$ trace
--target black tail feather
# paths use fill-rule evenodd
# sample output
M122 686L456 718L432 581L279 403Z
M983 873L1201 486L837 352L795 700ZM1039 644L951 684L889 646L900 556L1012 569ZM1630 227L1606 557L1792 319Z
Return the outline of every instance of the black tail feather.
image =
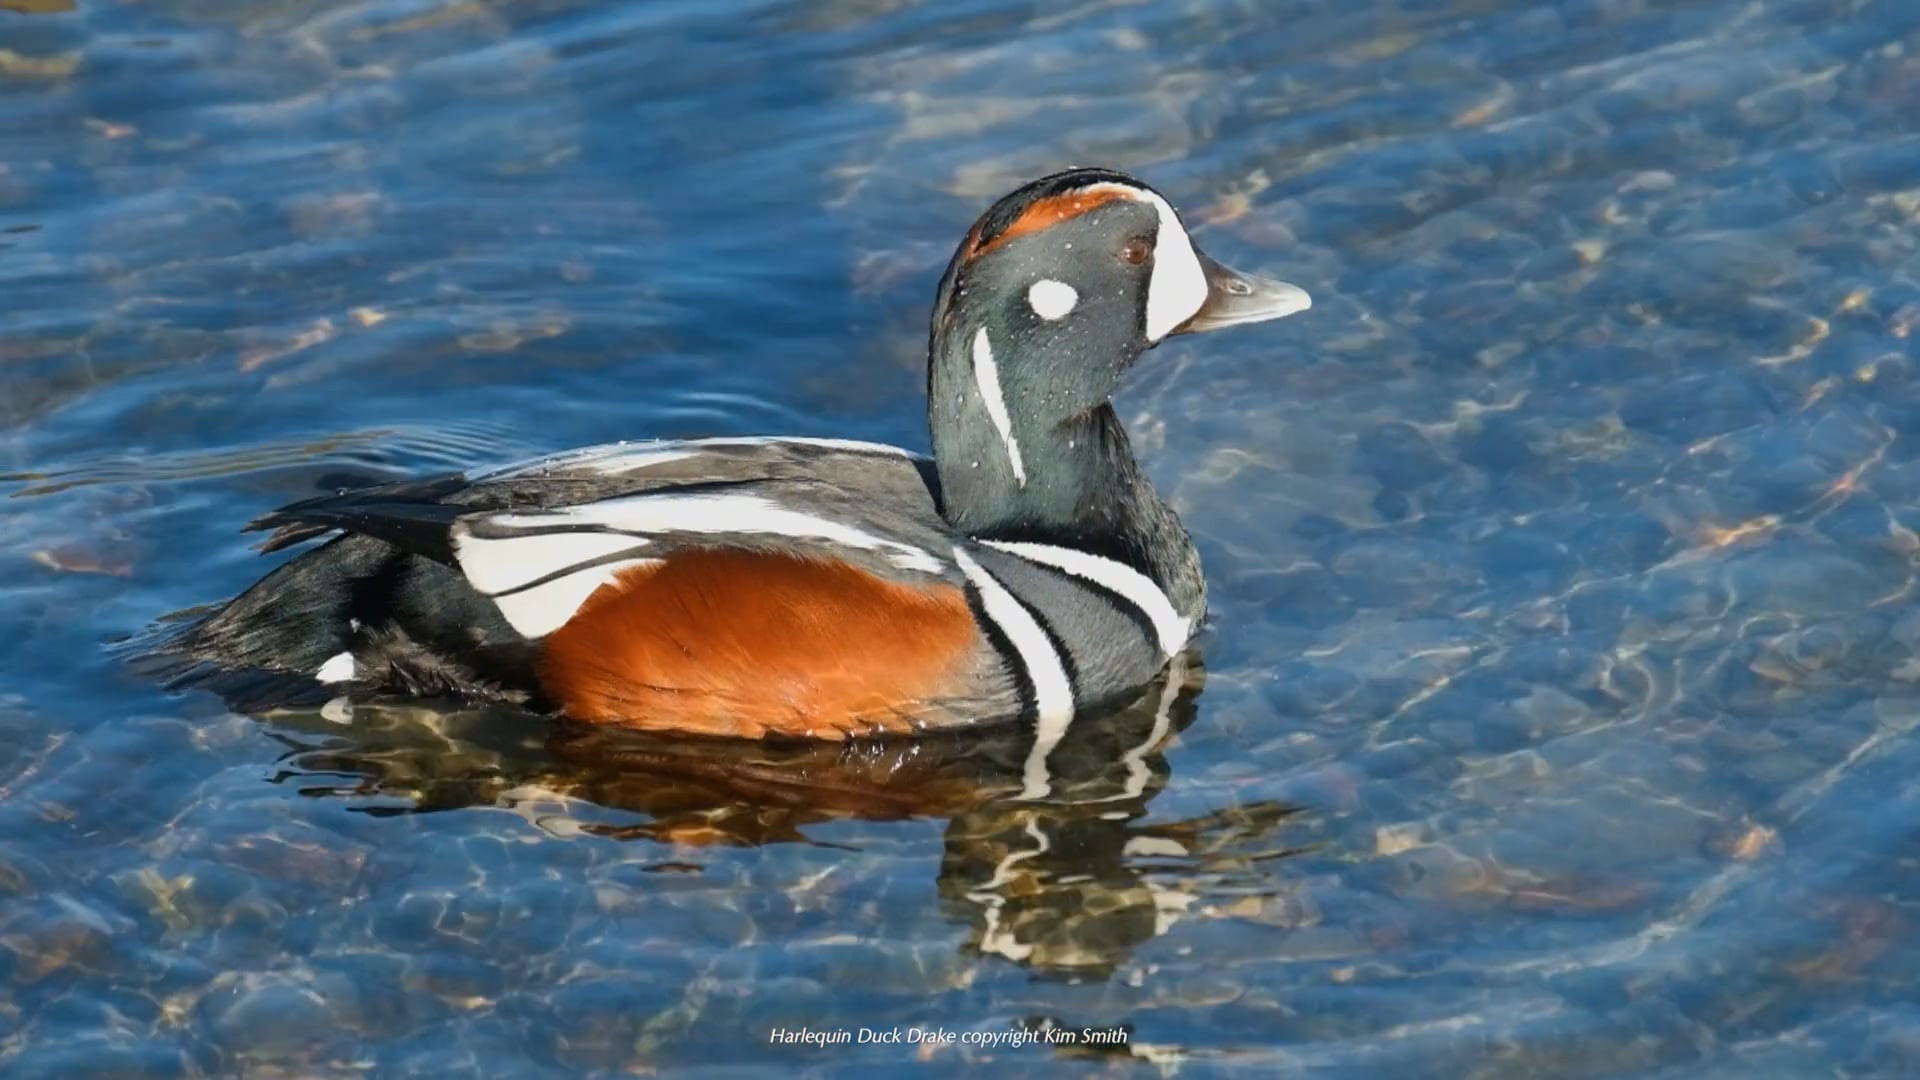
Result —
M421 555L452 566L454 559L450 529L466 508L428 503L395 503L353 500L312 505L296 504L258 519L246 526L249 531L276 529L263 546L264 551L273 551L333 529L377 539L404 551Z
M459 474L414 481L406 481L325 495L299 501L257 518L246 526L247 531L275 530L261 546L262 552L273 552L338 529L384 540L398 548L449 564L454 561L449 528L468 508L440 503L440 499L469 485Z
M255 672L255 679L276 673L298 676L307 681L327 660L350 647L355 583L377 574L396 554L391 546L368 536L344 535L277 568L239 596L212 613L164 637L136 662L137 667L177 688L210 684L220 671Z

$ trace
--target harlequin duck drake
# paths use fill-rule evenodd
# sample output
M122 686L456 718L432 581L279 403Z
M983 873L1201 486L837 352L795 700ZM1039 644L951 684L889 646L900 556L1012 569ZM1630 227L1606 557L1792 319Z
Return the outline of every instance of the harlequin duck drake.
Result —
M1057 741L1077 714L1138 692L1188 643L1205 611L1205 583L1190 537L1138 467L1109 398L1134 360L1169 336L1285 317L1310 307L1301 288L1230 271L1197 250L1168 201L1135 177L1085 167L1034 180L995 203L966 235L939 284L931 321L928 386L931 459L886 445L822 438L726 438L597 446L493 471L392 483L307 499L259 518L249 529L273 529L264 551L331 536L160 647L177 665L174 685L266 678L325 689L506 700L589 722L691 734L836 739L1025 719L1043 742Z

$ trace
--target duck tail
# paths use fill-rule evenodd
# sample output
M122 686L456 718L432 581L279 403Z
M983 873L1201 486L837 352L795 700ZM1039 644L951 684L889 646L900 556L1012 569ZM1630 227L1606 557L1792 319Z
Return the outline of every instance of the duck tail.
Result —
M139 673L174 690L202 687L213 690L242 708L287 704L325 693L326 687L314 677L330 659L349 649L353 633L352 614L359 591L381 576L396 554L390 546L372 537L341 535L275 569L233 600L178 627L163 627L141 641L130 643L130 664Z

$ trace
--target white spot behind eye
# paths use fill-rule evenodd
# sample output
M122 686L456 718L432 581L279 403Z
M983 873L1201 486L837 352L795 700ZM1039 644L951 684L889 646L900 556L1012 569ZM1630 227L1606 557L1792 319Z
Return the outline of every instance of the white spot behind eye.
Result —
M1073 310L1078 300L1077 290L1064 282L1051 279L1042 279L1031 285L1028 294L1028 302L1037 315L1046 320L1053 321L1063 318Z

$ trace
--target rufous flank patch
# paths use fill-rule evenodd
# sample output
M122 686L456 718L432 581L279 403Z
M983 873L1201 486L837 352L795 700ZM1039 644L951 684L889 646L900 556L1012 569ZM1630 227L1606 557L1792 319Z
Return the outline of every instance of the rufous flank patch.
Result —
M581 721L615 723L643 729L753 738L776 734L830 739L871 732L906 731L942 713L963 690L982 641L962 588L941 582L921 587L885 579L844 561L713 548L680 554L659 563L631 568L597 591L572 619L547 639L538 670L543 688L568 717Z

